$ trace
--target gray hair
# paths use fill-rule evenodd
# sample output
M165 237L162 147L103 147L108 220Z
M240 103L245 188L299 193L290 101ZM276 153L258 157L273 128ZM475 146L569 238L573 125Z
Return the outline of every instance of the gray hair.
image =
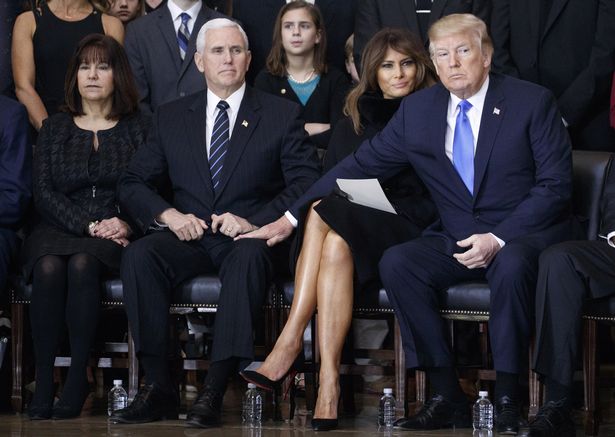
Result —
M464 33L473 34L477 39L480 47L483 54L493 54L493 43L488 33L486 24L479 18L471 14L451 14L443 17L436 21L430 28L428 32L429 44L429 52L432 59L434 55L434 45L432 41L455 34Z
M245 45L246 50L249 50L249 44L247 36L240 24L235 21L231 20L227 18L217 18L207 21L201 28L197 36L196 44L197 52L203 53L205 47L206 37L206 33L208 30L215 29L234 27L238 29L244 39Z

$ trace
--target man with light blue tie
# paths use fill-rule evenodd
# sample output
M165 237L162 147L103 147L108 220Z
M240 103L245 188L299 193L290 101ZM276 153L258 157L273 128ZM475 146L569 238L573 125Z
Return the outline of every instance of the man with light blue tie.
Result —
M168 0L165 4L150 13L131 22L126 29L125 47L136 81L140 96L140 105L143 112L152 113L161 104L205 89L205 83L193 60L196 49L196 32L207 21L225 16L205 6L201 0Z
M510 77L489 73L493 48L485 23L471 14L451 14L437 21L429 30L430 50L441 83L407 96L385 129L324 176L288 210L296 218L300 206L329 193L337 178L359 179L376 177L385 180L409 165L413 166L429 190L441 216L419 238L387 249L380 262L380 276L394 308L400 325L407 367L426 369L433 394L430 400L414 415L397 421L395 426L406 429L428 429L471 426L469 406L459 385L445 323L439 314L438 291L460 282L487 279L491 290L489 332L497 381L495 390L496 428L498 433L517 434L520 418L518 378L527 357L538 256L547 246L571 237L573 228L569 210L571 191L571 153L569 139L551 93L542 87ZM271 245L285 238L293 227L285 217L243 237L266 238Z

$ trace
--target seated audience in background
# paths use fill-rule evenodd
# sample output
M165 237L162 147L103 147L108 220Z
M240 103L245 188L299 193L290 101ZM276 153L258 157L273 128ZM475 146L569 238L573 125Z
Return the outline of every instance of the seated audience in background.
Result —
M588 2L584 0L556 1L516 0L493 0L493 11L491 29L495 49L493 60L493 71L510 75L539 84L551 90L555 96L563 120L569 131L573 149L615 151L615 132L609 128L609 95L615 64L615 31L612 26L615 15L615 1L598 1Z
M94 0L37 0L34 9L20 14L14 24L12 47L12 63L16 95L20 102L26 106L31 124L38 131L41 127L43 120L59 111L60 106L64 103L64 82L67 66L80 40L91 33L108 34L121 43L124 36L123 26L118 19L104 13L106 9L106 1Z
M572 418L573 392L573 376L577 362L584 302L588 299L604 298L615 295L615 180L612 176L605 187L602 201L600 237L598 241L574 241L562 243L549 248L541 254L536 297L536 350L534 360L534 370L545 377L546 401L530 425L529 435L533 437L560 437L575 436L575 427Z
M143 143L148 123L138 112L138 97L126 55L118 42L107 36L95 34L82 39L68 66L66 81L65 111L54 115L44 121L35 151L33 189L35 206L40 216L40 221L26 240L22 253L24 276L33 280L30 316L35 355L36 389L28 412L30 419L65 419L78 416L89 391L86 368L98 321L101 278L110 272L118 273L122 248L128 244L133 230L119 211L115 193L117 180L138 147ZM59 401L54 405L53 367L56 352L66 325L71 351L71 364Z
M434 395L415 415L397 421L395 426L407 429L428 429L471 426L469 405L459 385L445 323L441 316L437 295L439 291L459 282L486 279L491 291L489 330L496 377L495 395L496 429L498 433L517 433L519 426L521 397L518 385L519 373L527 359L531 314L539 254L545 247L573 236L570 208L572 164L569 139L551 93L540 86L506 76L489 73L493 48L485 23L471 14L453 14L438 20L429 30L430 53L441 83L405 97L398 110L383 130L328 172L303 197L307 199L322 197L331 191L337 178L388 178L412 165L429 191L441 217L418 238L386 249L379 263L379 274L399 321L407 367L426 369ZM294 229L288 217L284 216L277 221L242 237L266 238L271 245L285 238ZM301 205L297 202L288 211L296 218ZM387 227L375 224L383 234Z
M351 80L352 86L356 85L359 81L359 77L355 63L353 54L354 40L354 34L347 38L344 49L345 55L345 67L348 74Z
M125 27L128 23L145 14L145 4L144 0L111 0L110 5L109 14L114 16L121 20Z
M348 80L342 72L326 65L326 34L321 13L317 7L305 1L297 0L284 5L278 13L274 27L272 48L267 60L266 70L261 71L256 78L254 87L300 104L302 108L301 118L306 122L304 127L315 144L324 150L328 144L332 128L341 117L344 99L348 90Z
M141 110L145 113L152 113L160 104L203 90L206 86L194 62L194 56L196 49L196 34L204 23L214 18L223 17L223 15L210 9L199 0L168 0L164 5L131 24L127 29L125 47L136 81L139 93Z
M435 220L436 211L427 191L411 166L383 183L389 198L397 211L397 215L352 203L345 198L333 193L325 197L311 208L306 218L301 251L298 258L295 276L295 292L289 318L272 352L258 370L245 370L241 376L267 390L273 390L291 369L291 365L302 349L303 333L315 310L318 309L318 342L320 349L319 393L312 422L314 430L329 430L337 427L337 409L340 392L339 383L339 371L342 349L351 322L353 303L353 289L362 294L376 292L380 285L377 265L383 252L389 247L418 237L424 228ZM435 73L431 62L423 47L410 32L399 29L384 29L376 34L365 48L360 82L346 98L345 112L348 116L336 124L327 156L330 167L354 151L363 141L376 135L394 114L405 95L435 84ZM305 210L314 199L303 197L299 200L307 205Z
M367 42L376 32L385 27L396 27L405 28L417 35L426 47L428 46L428 37L427 33L430 26L441 17L455 13L470 13L482 19L485 23L489 24L491 5L491 0L408 0L398 1L376 0L357 0L358 3L354 26L355 42L354 49L355 61L358 69L361 63L361 53Z
M18 244L17 231L27 210L31 196L31 147L28 137L28 124L27 113L24 107L16 101L0 95L0 296L3 296L9 267L12 263Z
M247 83L252 84L256 76L266 65L266 60L272 46L271 28L273 30L276 17L281 7L294 0L269 0L256 2L253 0L230 0L232 4L232 16L240 22L248 35L252 56L251 67L247 77ZM317 6L324 18L323 25L327 33L327 64L335 67L342 72L344 68L344 44L348 37L353 33L356 4L356 0L309 0L308 2Z
M223 398L229 378L252 361L254 352L253 327L257 326L273 275L279 267L274 261L276 252L285 260L288 256L283 247L274 249L257 240L235 241L235 237L270 222L284 212L319 176L316 154L303 129L297 104L245 86L245 77L250 61L247 38L239 24L228 19L215 19L206 23L198 33L195 62L208 89L161 106L154 117L153 129L146 146L139 150L118 185L121 206L145 232L154 224L163 225L168 229L147 235L129 246L123 255L121 272L125 306L137 354L144 370L145 382L129 407L112 413L110 421L120 423L143 423L177 416L179 398L167 362L168 314L172 290L185 280L201 274L217 273L222 283L215 319L210 364L202 391L188 412L187 424L196 427L220 426ZM169 177L174 195L171 203L151 189L156 181Z

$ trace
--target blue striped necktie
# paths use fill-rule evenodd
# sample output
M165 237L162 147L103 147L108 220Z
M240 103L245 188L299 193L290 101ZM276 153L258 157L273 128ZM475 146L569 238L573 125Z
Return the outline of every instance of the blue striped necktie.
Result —
M186 13L180 13L181 23L178 29L177 38L179 46L180 54L181 59L184 60L187 51L188 45L190 38L190 33L187 24L190 19L190 15Z
M474 178L474 138L467 112L472 106L467 100L461 100L458 106L459 110L456 120L453 143L453 164L471 194L473 194Z
M224 163L224 159L226 154L229 140L229 119L227 111L229 107L228 103L221 99L217 105L219 111L215 119L211 138L209 160L210 172L214 191L217 191L221 177L221 171Z

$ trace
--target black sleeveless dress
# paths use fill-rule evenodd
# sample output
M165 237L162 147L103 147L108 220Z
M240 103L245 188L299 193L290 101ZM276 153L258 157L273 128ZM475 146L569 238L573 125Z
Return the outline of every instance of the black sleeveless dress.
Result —
M58 108L64 103L64 84L67 67L79 41L89 34L95 33L104 34L104 30L102 22L102 14L93 8L93 12L81 21L65 21L60 19L53 14L45 2L41 2L40 9L33 9L36 25L36 29L33 36L33 46L36 75L35 80L35 88L50 116L58 112Z

